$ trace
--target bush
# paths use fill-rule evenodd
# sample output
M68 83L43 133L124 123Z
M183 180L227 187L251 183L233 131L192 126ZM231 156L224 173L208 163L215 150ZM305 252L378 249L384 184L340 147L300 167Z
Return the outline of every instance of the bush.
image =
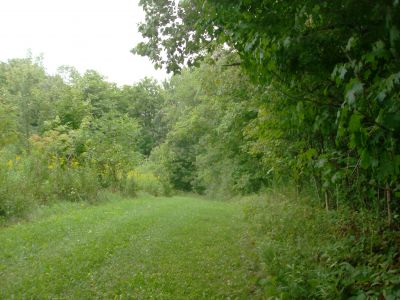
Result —
M86 200L95 201L100 186L97 177L96 171L85 165L81 165L75 160L67 161L64 157L50 156L46 154L31 153L30 155L25 157L23 167L20 172L26 173L27 183L36 201L41 204L48 204L55 201L64 200L76 202L77 201Z
M153 195L163 195L168 196L172 194L173 192L171 173L169 167L169 163L166 163L166 156L167 156L165 147L156 147L152 152L149 158L143 161L141 165L132 170L128 172L128 178L135 181L135 184L138 191L143 191L149 193Z
M55 194L58 199L62 199L74 202L86 200L92 202L97 200L98 191L100 190L100 185L97 179L97 175L95 171L88 167L82 166L84 167L72 168L59 168L51 173L49 180L53 190L53 194Z
M29 188L27 177L21 170L20 156L15 156L9 153L0 155L0 217L5 218L22 215L26 210L34 204L32 192Z
M74 202L83 200L96 201L100 187L97 174L95 170L87 166L81 165L76 161L65 162L65 159L53 156L49 157L45 154L34 153L22 155L16 155L12 153L2 153L0 156L0 215L4 218L9 218L13 216L21 216L26 211L38 204L50 204L56 201L65 200Z
M136 195L137 189L137 187L135 179L133 175L134 171L130 171L130 172L120 180L120 190L123 195L132 197Z
M128 176L128 180L133 180L135 183L137 190L145 192L155 196L163 195L164 193L163 186L158 177L153 174L149 172L144 173L136 171L130 171L127 176Z
M246 206L246 215L251 225L251 234L256 242L259 260L263 269L258 282L260 290L264 294L281 299L347 299L353 297L360 299L395 299L400 297L400 272L398 247L395 243L394 233L387 229L380 219L375 217L369 212L352 212L344 208L340 211L327 211L318 207L311 206L309 200L303 198L296 201L281 193L274 192L267 196L262 196L251 199Z
M135 170L132 170L127 173L127 181L132 188L132 189L136 188L136 191L141 191L155 196L166 195L170 195L172 190L168 182L164 180L153 172L149 164L144 163L143 165L139 167Z

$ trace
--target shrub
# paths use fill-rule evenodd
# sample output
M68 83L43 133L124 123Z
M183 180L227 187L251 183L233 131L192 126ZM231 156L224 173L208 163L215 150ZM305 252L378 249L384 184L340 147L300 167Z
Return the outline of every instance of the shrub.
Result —
M26 210L34 204L32 193L27 183L27 176L21 170L20 156L15 156L9 153L0 155L0 217L5 218L22 215Z
M327 211L321 208L310 205L310 201L304 198L295 201L284 194L271 191L268 196L262 196L251 199L246 204L246 215L251 225L251 234L256 242L256 247L261 265L263 269L258 283L261 291L272 298L287 299L347 299L353 297L360 299L394 299L400 297L400 268L398 264L398 257L396 241L391 231L387 229L380 219L374 216L369 212L352 212L344 207L341 211Z
M50 174L49 182L52 186L53 192L57 197L58 199L62 199L73 202L86 200L92 202L97 200L97 196L100 186L98 181L96 172L92 169L88 167L82 166L83 167L73 168L68 167L64 168L59 168Z
M61 200L65 200L74 202L83 200L96 201L100 187L96 171L88 166L81 165L75 160L67 161L63 157L50 156L45 153L33 152L23 155L16 155L12 152L8 153L0 153L0 216L5 219L15 216L21 216L26 211L38 204L49 204Z
M152 172L145 167L147 166L143 166L128 172L127 176L127 180L130 186L135 186L137 191L142 191L150 194L155 196L164 195L169 195L171 191L168 184L163 183L160 177L156 175Z
M133 175L134 171L129 171L127 175L120 179L120 191L121 191L123 195L130 196L132 197L136 195L137 189L136 181L135 180Z

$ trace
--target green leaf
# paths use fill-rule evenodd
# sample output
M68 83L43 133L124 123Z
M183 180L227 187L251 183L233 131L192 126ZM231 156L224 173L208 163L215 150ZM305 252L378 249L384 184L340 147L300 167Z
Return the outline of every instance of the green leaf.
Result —
M345 48L345 49L347 52L351 50L353 48L354 48L357 42L357 38L355 38L354 36L352 37L348 40L348 42Z
M360 82L357 78L353 78L347 85L346 87L346 91L345 98L350 105L354 105L356 100L356 96L362 93L363 91L363 83Z
M361 158L360 164L362 168L367 169L371 164L371 157L368 152L367 149L364 149L362 152L360 159Z
M393 45L394 47L396 41L400 38L400 33L397 27L396 26L392 26L390 30L390 42L393 48Z
M380 160L379 171L379 175L384 178L386 178L393 174L395 170L395 168L392 161L389 156L390 155L384 154Z
M349 131L352 132L358 132L360 130L361 126L361 120L363 119L362 114L361 116L358 112L354 112L356 113L353 113L350 119L349 126Z
M250 42L246 43L244 51L247 52L253 49L259 39L258 33L257 35L256 33L254 37Z
M383 118L383 124L387 127L391 129L396 130L400 129L400 114L396 113L387 113Z

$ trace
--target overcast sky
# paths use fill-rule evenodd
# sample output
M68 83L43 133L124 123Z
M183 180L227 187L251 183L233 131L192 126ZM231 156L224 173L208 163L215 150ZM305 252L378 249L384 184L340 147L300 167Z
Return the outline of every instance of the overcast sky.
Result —
M138 0L0 0L0 61L6 61L11 58L26 57L27 50L31 49L34 56L44 54L44 64L49 73L54 73L59 65L68 65L76 67L81 73L88 69L93 69L106 76L108 80L120 84L131 84L138 81L146 76L151 76L160 80L166 78L165 72L155 70L147 58L134 55L129 52L140 39L140 35L137 31L137 23L144 19L144 14L138 4Z

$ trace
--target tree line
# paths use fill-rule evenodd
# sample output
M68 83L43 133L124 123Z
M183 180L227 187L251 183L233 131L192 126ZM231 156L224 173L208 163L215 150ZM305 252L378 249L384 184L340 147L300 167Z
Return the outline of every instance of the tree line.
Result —
M251 201L246 213L254 228L260 261L270 266L271 281L259 285L272 287L273 295L285 295L289 298L332 298L361 295L379 298L398 295L398 233L400 216L400 103L399 99L400 69L400 10L398 1L292 1L248 0L223 1L203 0L140 0L147 17L138 28L146 40L136 46L133 52L150 57L157 67L163 67L176 74L161 84L148 78L136 84L118 87L93 70L80 74L72 67L61 67L56 75L47 75L40 58L13 59L0 64L0 220L26 214L33 206L60 201L98 201L107 195L104 190L132 195L142 191L158 195L182 191L203 194L220 199L275 190L282 186L293 191L294 197L271 194L265 199ZM321 228L328 230L322 241L316 239ZM324 213L311 206L311 202L332 212ZM305 206L301 201L305 194L310 199ZM280 217L272 216L269 209L274 209Z
M265 0L207 1L203 0L181 1L176 6L175 1L141 0L141 4L146 14L146 20L138 27L145 40L134 48L132 52L147 56L159 67L165 67L168 71L178 73L186 66L197 66L203 61L221 62L228 68L239 67L250 80L258 94L249 93L242 105L251 108L251 112L244 117L246 109L242 110L240 120L234 125L243 124L242 137L247 141L236 150L243 153L243 167L256 156L257 160L246 180L253 182L253 192L259 183L265 184L277 179L292 182L298 191L312 186L320 200L327 209L336 208L343 204L351 205L354 209L367 208L379 211L389 224L398 223L400 188L400 106L399 95L400 73L400 10L398 1L275 1ZM226 141L238 135L236 127ZM238 96L230 105L236 105Z
M146 79L134 85L119 88L115 84L107 82L104 77L95 71L90 70L81 75L72 67L61 67L56 75L48 75L43 66L41 58L28 57L23 59L12 59L0 65L0 218L7 218L23 214L36 205L53 203L60 200L79 201L83 200L96 201L102 197L100 191L109 190L132 194L141 189L146 189L155 194L164 193L164 188L159 179L146 170L139 171L138 167L154 146L162 142L165 129L159 114L163 101L160 85L152 79Z

